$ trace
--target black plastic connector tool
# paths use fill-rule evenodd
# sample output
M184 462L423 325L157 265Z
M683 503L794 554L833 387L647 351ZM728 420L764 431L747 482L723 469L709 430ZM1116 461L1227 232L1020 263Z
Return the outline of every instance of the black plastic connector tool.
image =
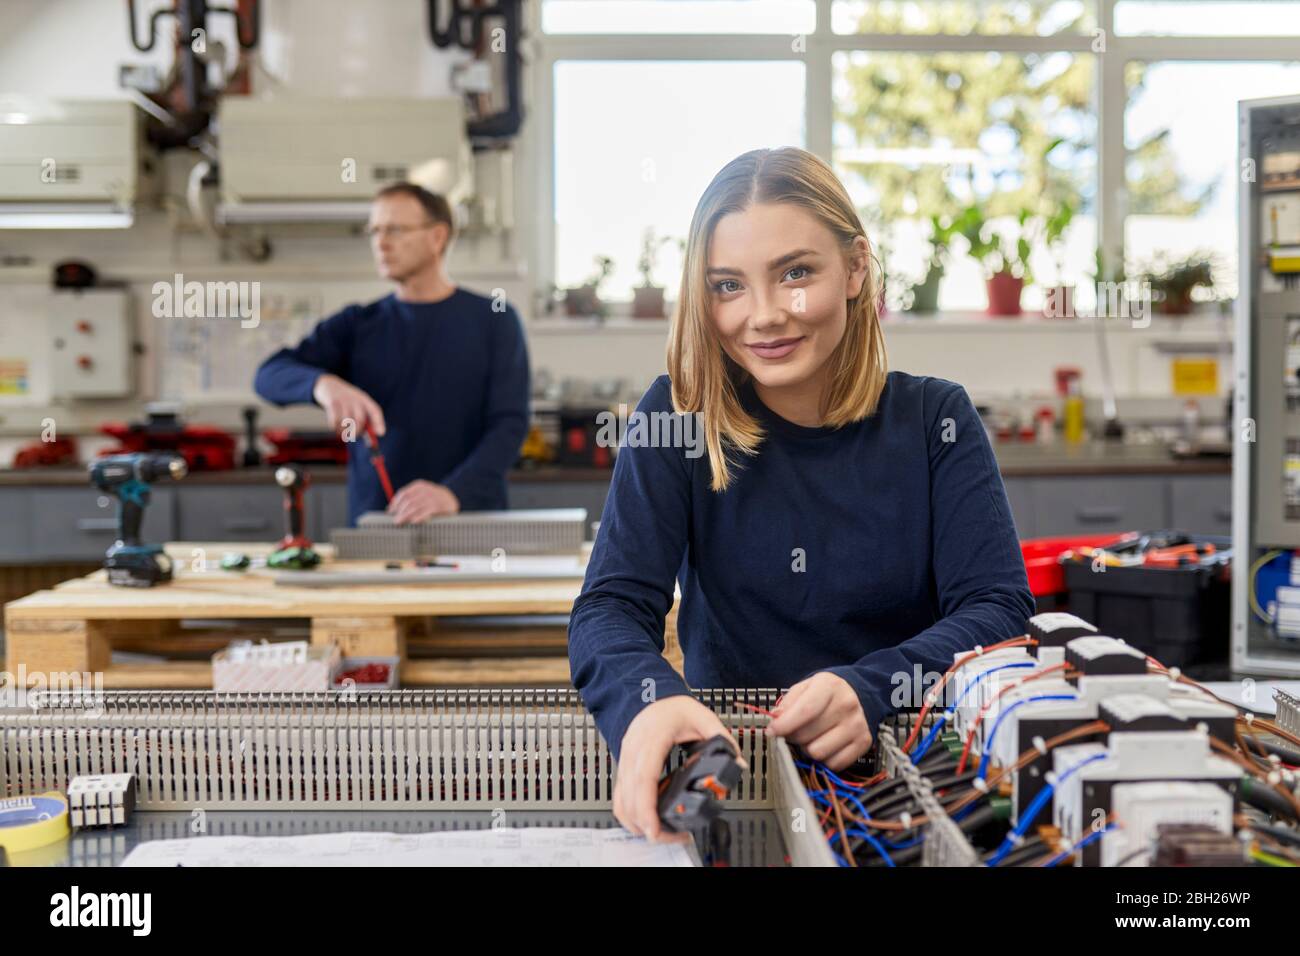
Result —
M661 781L658 808L660 818L666 828L675 832L692 832L708 825L720 815L724 800L740 780L741 767L732 743L725 735L718 735L708 740L684 746L686 757L681 766Z

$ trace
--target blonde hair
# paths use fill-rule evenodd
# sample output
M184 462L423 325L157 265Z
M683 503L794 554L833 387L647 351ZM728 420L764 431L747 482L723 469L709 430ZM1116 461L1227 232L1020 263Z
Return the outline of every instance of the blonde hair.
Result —
M847 255L857 237L866 235L858 215L840 180L823 160L801 148L755 149L732 160L714 177L699 200L691 222L678 301L670 329L667 356L674 408L677 413L701 413L714 491L725 491L732 479L732 451L755 456L765 436L761 426L742 406L737 391L749 376L721 347L711 316L706 254L717 222L725 215L745 210L755 203L792 203L809 211L834 234ZM888 373L886 351L878 310L879 282L875 259L868 241L868 271L860 293L849 304L844 336L828 360L830 367L823 419L824 426L838 428L874 413Z

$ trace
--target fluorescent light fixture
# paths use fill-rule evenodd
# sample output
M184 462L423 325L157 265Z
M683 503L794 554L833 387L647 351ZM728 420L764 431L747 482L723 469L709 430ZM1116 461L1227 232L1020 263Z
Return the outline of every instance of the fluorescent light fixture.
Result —
M2 203L0 207L0 229L29 229L66 230L87 229L118 229L131 227L134 219L133 210L106 203L72 203L66 204L44 203L21 204L15 203Z
M365 223L368 219L371 203L367 201L325 202L254 202L230 204L218 204L215 211L217 221L222 224L286 223L310 222Z

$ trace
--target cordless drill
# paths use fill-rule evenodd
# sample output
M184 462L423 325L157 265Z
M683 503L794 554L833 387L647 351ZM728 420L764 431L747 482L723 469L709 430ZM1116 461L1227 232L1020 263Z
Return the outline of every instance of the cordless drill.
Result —
M310 478L306 470L290 465L284 465L277 468L274 474L275 482L285 490L286 533L278 547L267 559L267 565L272 568L301 570L310 569L320 563L320 556L305 533L305 492L310 483Z
M110 584L121 586L149 587L172 579L172 564L160 545L141 543L140 534L144 511L150 501L150 483L163 479L179 480L187 474L187 466L181 457L164 454L135 453L110 456L96 460L88 467L92 484L102 492L115 494L119 498L118 538L107 551L104 564Z

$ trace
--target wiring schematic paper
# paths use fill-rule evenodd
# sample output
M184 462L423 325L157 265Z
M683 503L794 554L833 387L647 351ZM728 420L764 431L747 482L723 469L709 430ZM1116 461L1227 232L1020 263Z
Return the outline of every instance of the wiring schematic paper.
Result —
M132 850L121 865L131 867L365 866L548 867L677 867L698 865L689 846L652 844L621 829L527 827L448 831L414 834L356 832L290 837L204 837L146 842Z

